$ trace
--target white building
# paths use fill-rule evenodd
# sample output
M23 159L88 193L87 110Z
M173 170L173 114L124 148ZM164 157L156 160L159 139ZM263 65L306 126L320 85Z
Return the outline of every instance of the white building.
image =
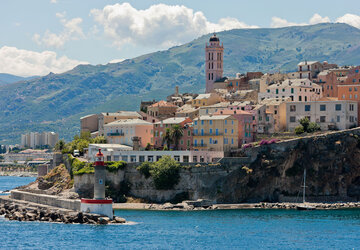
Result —
M323 101L303 102L290 102L282 106L286 110L280 111L282 117L280 118L282 124L286 125L287 130L292 131L299 125L299 120L302 118L307 117L311 122L315 122L320 125L321 129L325 131L331 129L337 129L341 130L348 129L352 127L357 125L358 117L358 105L356 101L340 100L321 100Z
M312 101L316 101L322 97L322 89L319 85L312 82L308 79L287 79L281 82L273 84L267 87L265 92L259 93L258 96L259 102L266 99L286 100L288 97L292 101L305 101L303 102Z
M25 134L21 135L21 147L24 148L33 148L33 149L46 146L53 148L56 144L58 142L59 138L58 134L54 132L43 132L41 133L35 132Z
M220 159L224 157L224 152L214 151L133 151L131 147L115 144L90 144L88 148L88 160L92 162L95 161L95 156L100 147L106 161L123 161L135 163L138 162L143 162L147 161L152 162L158 161L163 156L169 156L177 161L182 162L188 162L192 163L203 162L215 162Z

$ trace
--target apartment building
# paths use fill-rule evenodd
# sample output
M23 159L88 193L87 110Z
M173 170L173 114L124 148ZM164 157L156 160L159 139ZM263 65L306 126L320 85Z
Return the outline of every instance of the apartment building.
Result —
M59 135L57 133L53 132L43 132L41 133L35 132L25 134L21 135L21 147L24 148L30 148L34 149L36 148L47 147L52 148L55 146L59 139Z
M110 144L122 144L128 146L133 146L133 138L136 137L140 138L140 147L145 148L148 143L153 144L153 124L149 122L139 119L122 119L104 125L104 133L107 140Z
M286 100L288 97L292 101L304 101L304 102L317 100L322 97L322 88L318 84L314 83L308 79L287 79L283 81L269 86L268 86L265 92L258 94L258 98L259 102L260 102L266 99Z
M291 102L283 104L281 107L282 110L280 112L281 116L280 120L283 127L285 127L289 131L293 131L299 124L299 120L302 118L307 117L311 122L315 122L320 125L321 129L325 131L328 130L337 129L341 130L348 129L357 125L358 119L358 107L356 101L340 100L335 99L337 98L324 98L318 101L304 102Z
M212 105L218 103L222 101L222 98L216 93L208 93L206 94L200 94L193 100L192 101L192 105L194 108L198 108L200 107Z
M179 142L178 149L179 150L192 150L193 138L193 131L192 122L193 122L190 118L180 117L176 117L172 118L169 118L154 124L154 148L158 149L162 149L166 144L163 139L163 136L166 131L166 129L171 129L171 127L175 125L179 125L182 129L183 131L183 135ZM172 149L176 148L175 147L174 141L170 146L171 150Z
M172 117L175 117L176 112L178 108L179 107L169 102L167 102L163 100L160 101L147 107L147 114L153 117L157 118L161 120Z
M200 150L221 151L228 152L232 149L238 148L239 143L238 126L238 120L232 115L209 115L207 116L201 116L194 119L194 127L193 146L195 150Z

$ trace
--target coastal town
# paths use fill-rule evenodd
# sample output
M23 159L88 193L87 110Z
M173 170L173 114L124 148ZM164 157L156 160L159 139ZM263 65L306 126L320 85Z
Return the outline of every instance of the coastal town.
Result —
M359 104L360 66L339 66L332 62L304 61L299 63L296 71L285 73L276 72L272 73L249 72L231 77L223 75L225 47L218 37L215 33L205 46L205 94L183 93L176 87L174 93L164 100L142 101L139 111L104 112L99 114L90 114L80 119L81 132L90 132L92 137L102 136L106 138L107 144L90 144L88 150L89 161L98 148L102 148L107 160L133 162L157 161L164 155L168 155L180 162L215 162L225 156L230 156L241 148L248 147L267 139L275 141L282 137L293 137L309 132L343 130L358 127Z

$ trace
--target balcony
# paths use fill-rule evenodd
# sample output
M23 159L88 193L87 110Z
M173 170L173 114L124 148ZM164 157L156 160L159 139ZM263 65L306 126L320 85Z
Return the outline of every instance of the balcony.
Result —
M223 133L201 133L203 134L199 133L197 134L193 133L193 136L223 136Z
M124 136L124 133L122 132L116 132L112 133L107 133L107 136Z
M203 147L207 147L207 144L194 144L194 147L203 148Z

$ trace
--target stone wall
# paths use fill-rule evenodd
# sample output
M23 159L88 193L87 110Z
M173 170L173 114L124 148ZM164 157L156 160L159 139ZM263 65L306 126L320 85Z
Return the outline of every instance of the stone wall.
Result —
M63 199L57 196L51 195L32 193L24 191L18 190L12 190L11 193L11 198L13 199L26 201L45 205L61 208L77 211L80 211L80 200L77 200Z
M113 187L115 191L123 192L128 196L136 197L155 202L163 202L181 198L195 200L199 198L208 199L221 203L262 202L261 201L277 202L285 198L290 200L296 198L301 190L304 169L307 168L307 194L311 200L324 201L360 200L360 128L343 131L328 133L323 135L300 138L269 145L265 145L248 149L245 153L248 157L242 157L244 152L235 153L235 158L224 158L217 164L198 166L191 166L180 170L180 182L171 190L156 190L151 177L147 179L133 166L127 166L124 170L120 170L116 173L107 173L107 180ZM93 181L93 175L85 174L80 176L75 176L75 190L83 197L92 197Z

